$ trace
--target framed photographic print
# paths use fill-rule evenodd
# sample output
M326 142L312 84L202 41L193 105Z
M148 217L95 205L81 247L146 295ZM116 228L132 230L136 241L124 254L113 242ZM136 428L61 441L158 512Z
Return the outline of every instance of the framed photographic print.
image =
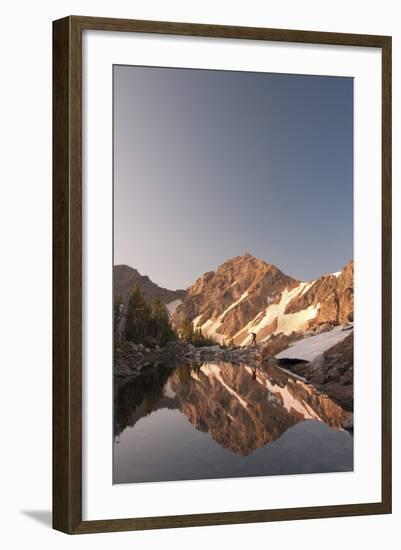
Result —
M69 534L391 513L391 37L71 16L53 23L53 229L54 233L53 497L53 527Z

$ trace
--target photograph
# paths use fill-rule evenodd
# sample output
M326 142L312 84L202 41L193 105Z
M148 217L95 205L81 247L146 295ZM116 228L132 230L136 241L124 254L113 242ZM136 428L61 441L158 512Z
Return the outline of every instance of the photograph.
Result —
M327 76L181 68L113 65L113 430L113 484L342 472L353 471L353 338L354 328L353 191L353 78Z

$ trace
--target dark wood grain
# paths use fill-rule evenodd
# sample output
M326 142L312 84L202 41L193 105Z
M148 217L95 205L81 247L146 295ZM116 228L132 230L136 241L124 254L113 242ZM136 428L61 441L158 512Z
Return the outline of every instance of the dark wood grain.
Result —
M53 528L71 534L213 525L391 513L391 70L391 38L383 36L314 32L308 31L207 25L72 16L53 22ZM382 497L381 502L345 505L174 516L87 521L82 520L82 258L81 111L81 34L84 29L208 37L354 46L381 48L382 52Z
M81 243L81 74L80 31L68 18L54 22L53 31L53 528L70 533L74 532L81 522L82 420L81 344L82 332L81 290L82 286L81 265L82 252Z
M330 506L299 508L218 513L177 516L168 516L148 518L138 518L92 521L85 521L78 528L76 534L83 534L99 532L105 532L172 528L250 523L311 519L334 517L357 516L388 513L385 507L381 502L374 504L367 504L336 506Z
M382 501L389 513L391 513L392 505L392 373L392 241L392 95L392 42L390 37L386 37L382 49Z
M108 31L135 32L157 34L166 34L188 36L260 40L336 45L343 45L367 47L382 47L387 37L376 35L351 34L330 32L263 28L239 26L226 26L206 24L199 24L142 20L134 20L94 17L71 16L71 21L82 29L104 30Z

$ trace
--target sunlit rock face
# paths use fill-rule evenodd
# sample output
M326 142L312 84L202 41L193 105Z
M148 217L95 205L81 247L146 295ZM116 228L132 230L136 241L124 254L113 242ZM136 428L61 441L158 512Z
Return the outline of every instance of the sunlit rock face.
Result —
M177 309L173 320L178 326L185 317L189 318L207 334L215 333L232 337L253 318L279 297L284 288L291 288L297 285L297 281L287 276L274 266L247 254L226 261L214 272L209 272L200 277L187 291L185 300Z
M238 345L250 344L252 332L256 334L258 342L265 342L278 335L290 336L296 333L301 335L314 328L326 325L330 326L349 323L353 315L353 261L349 262L342 270L336 273L325 275L314 281L301 282L283 273L276 267L256 258L249 254L245 254L226 261L214 272L207 272L202 276L187 290L183 303L178 306L173 317L173 323L178 327L185 317L190 319L196 327L201 328L203 334L212 337L221 342L231 339Z
M301 295L297 297L288 304L286 308L285 313L289 314L297 312L319 304L318 312L311 326L326 323L333 325L346 324L353 319L354 299L354 286L353 282L354 276L354 264L351 260L339 273L322 276L306 291Z
M259 448L278 439L291 426L308 419L319 420L334 428L340 428L350 415L328 397L319 393L303 381L273 366L269 365L255 369L244 365L236 366L226 363L175 368L167 376L165 368L158 373L156 369L143 377L139 377L131 382L131 386L119 388L116 396L115 429L116 436L127 426L133 426L138 420L156 410L164 408L177 409L183 413L198 431L208 432L218 444L244 457Z
M246 253L226 261L215 271L207 272L200 277L186 290L171 290L160 287L145 275L141 275L137 270L125 265L114 266L114 296L123 299L134 286L138 285L147 300L160 299L167 307L172 317L172 323L178 329L184 319L190 319L195 327L200 328L205 336L209 336L221 343L231 340L238 345L248 345L251 341L253 333L257 334L257 343L266 342L280 335L294 339L294 334L302 335L314 328L346 324L353 319L354 299L354 286L353 282L354 266L352 260L339 272L322 276L315 281L300 281L285 274L273 265Z

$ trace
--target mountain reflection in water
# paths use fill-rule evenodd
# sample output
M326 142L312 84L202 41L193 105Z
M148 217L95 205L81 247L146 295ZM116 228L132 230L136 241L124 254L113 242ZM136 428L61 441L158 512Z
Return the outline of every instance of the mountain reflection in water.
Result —
M115 384L114 413L114 483L191 479L345 471L353 470L353 437L341 428L350 414L333 401L300 379L274 366L267 365L256 369L246 365L233 365L229 363L207 363L169 369L165 367L149 369L123 385Z

